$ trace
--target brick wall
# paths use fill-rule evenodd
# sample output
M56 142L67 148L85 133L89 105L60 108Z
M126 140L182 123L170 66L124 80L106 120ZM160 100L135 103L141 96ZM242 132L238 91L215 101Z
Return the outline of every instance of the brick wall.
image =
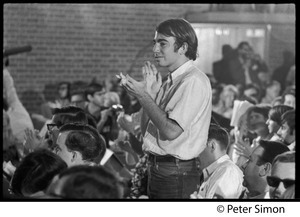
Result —
M40 94L44 89L45 85L54 84L64 80L72 82L78 80L89 82L95 76L99 82L103 80L108 76L121 72L129 73L136 78L140 77L140 69L144 61L152 58L152 42L155 26L160 22L169 18L183 17L190 12L200 12L208 9L209 4L86 4L5 4L3 9L4 15L4 47L15 47L30 44L33 48L32 52L16 55L10 57L10 70L15 82L16 89L23 103L30 112L35 111L42 100ZM287 46L293 50L296 39L281 33L280 29L274 29L278 34L271 38L270 53L270 68L274 68L278 63L281 57L279 51Z

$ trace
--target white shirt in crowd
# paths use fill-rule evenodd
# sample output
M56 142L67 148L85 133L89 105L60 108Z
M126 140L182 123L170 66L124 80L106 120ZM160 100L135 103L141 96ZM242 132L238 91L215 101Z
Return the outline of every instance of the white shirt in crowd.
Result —
M210 82L207 76L196 67L191 60L185 63L169 75L167 81L162 86L155 101L159 106L159 107L167 113L169 118L175 120L183 130L183 133L175 139L171 141L162 139L157 128L150 119L148 123L146 132L144 136L143 150L146 152L150 152L159 155L170 155L183 160L188 160L197 157L205 148L211 116L212 106L212 94Z
M243 180L243 174L239 167L233 163L227 154L226 154L204 169L203 170L204 180L197 194L202 198L239 198L245 188L242 186Z

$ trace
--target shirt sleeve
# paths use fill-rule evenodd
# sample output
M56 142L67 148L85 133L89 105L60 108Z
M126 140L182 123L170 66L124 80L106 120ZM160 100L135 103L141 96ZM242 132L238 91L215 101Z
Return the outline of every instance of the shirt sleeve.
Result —
M192 124L196 119L200 117L201 113L208 105L210 101L211 94L211 89L205 81L198 77L192 77L192 76L187 79L183 81L175 92L168 104L167 103L166 110L169 118L175 120L180 126L184 130Z

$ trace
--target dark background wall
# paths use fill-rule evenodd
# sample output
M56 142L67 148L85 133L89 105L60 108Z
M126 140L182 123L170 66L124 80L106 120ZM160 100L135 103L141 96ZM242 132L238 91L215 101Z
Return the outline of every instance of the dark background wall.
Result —
M209 4L82 4L4 4L3 13L4 20L3 46L8 47L16 47L30 44L33 48L32 52L16 55L10 57L10 71L13 77L18 94L28 110L32 110L31 104L38 103L39 97L33 96L32 92L42 93L46 84L55 84L64 80L72 82L79 80L90 82L94 76L100 82L108 76L116 74L120 72L129 73L137 79L141 76L140 69L144 61L152 59L152 42L155 26L164 19L184 17L190 12L196 12L201 13L209 9ZM272 34L270 40L270 48L269 65L272 70L280 64L282 59L281 53L285 48L295 51L295 28L285 25L279 25L272 28Z

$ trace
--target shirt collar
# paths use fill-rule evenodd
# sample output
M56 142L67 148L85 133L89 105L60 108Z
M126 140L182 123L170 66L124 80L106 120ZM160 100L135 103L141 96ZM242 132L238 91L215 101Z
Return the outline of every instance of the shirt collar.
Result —
M219 165L220 164L224 162L225 161L230 160L229 156L226 154L225 154L207 167L203 169L204 181L206 181L217 168Z
M168 77L167 82L173 81L177 77L181 75L192 65L193 61L191 60L190 60L186 62L174 71L173 72L168 74Z

